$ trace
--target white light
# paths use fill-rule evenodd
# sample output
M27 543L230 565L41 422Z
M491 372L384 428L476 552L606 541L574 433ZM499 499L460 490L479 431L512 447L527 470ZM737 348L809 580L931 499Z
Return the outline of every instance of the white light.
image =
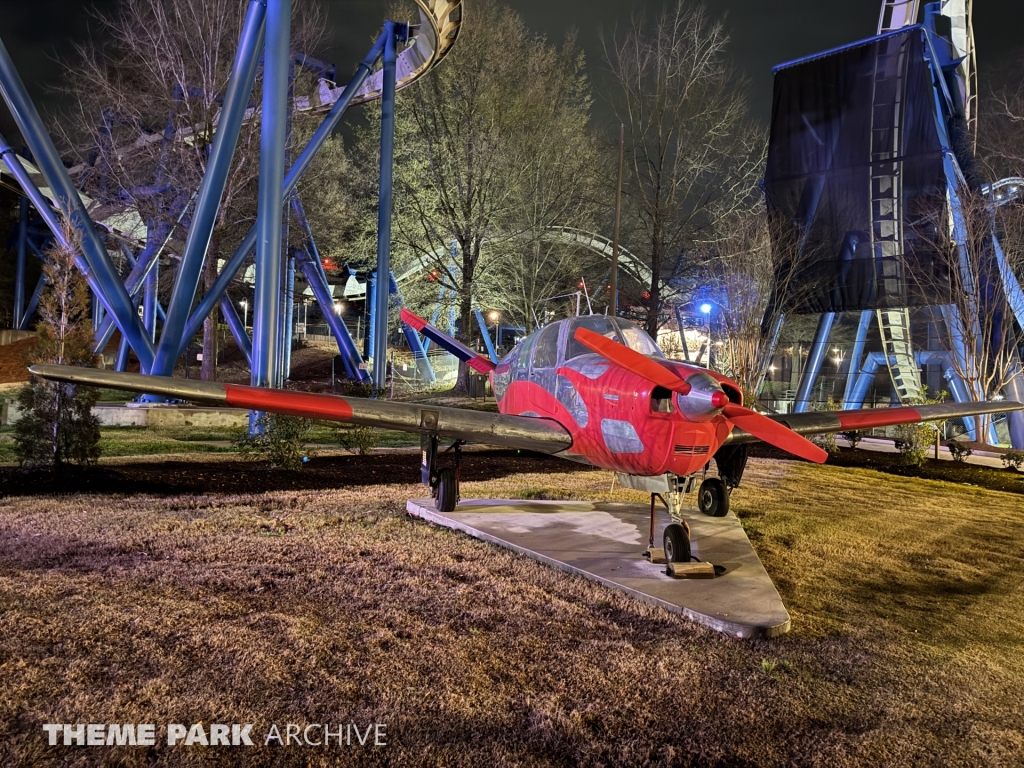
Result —
M700 311L705 314L709 314L711 312L712 308L711 304L707 303L700 304Z

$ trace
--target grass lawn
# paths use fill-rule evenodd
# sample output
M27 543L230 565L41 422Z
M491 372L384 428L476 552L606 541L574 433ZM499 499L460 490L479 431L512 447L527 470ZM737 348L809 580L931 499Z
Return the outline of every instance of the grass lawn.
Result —
M1020 495L860 469L753 458L733 504L792 615L792 633L774 640L735 640L521 556L406 517L403 503L424 490L397 476L388 484L311 491L175 496L72 495L0 498L0 764L5 765L541 765L1020 765L1024 756L1024 507ZM254 723L254 737L278 723L387 723L387 747L167 747L161 730L166 723ZM643 502L640 493L609 489L609 473L577 470L567 463L563 474L520 474L463 484L465 498L550 493ZM156 747L49 747L42 723L158 723Z
M153 456L189 453L237 453L234 442L244 432L243 428L223 427L198 428L194 427L102 427L101 432L101 458L115 458L135 456ZM341 448L338 425L325 422L314 422L307 439L311 449L320 451ZM403 432L373 429L373 447L387 448L419 446L418 436ZM14 449L14 427L0 427L0 464L16 462L17 458Z

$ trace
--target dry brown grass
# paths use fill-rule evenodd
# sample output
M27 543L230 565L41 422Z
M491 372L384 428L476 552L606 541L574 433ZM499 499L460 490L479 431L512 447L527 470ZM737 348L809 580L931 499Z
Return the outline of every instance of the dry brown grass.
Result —
M84 496L0 499L0 762L12 765L323 765L338 764L455 765L1014 765L1024 756L1023 587L1024 517L1019 496L842 468L755 459L733 502L793 616L792 634L772 641L736 641L557 570L404 515L404 500L423 488L402 484L344 490L161 498ZM254 722L260 734L272 723L388 723L387 748L47 747L42 723L65 722ZM629 490L610 493L608 473L573 471L563 475L523 475L465 486L463 496L509 497L542 489L594 498L643 499Z

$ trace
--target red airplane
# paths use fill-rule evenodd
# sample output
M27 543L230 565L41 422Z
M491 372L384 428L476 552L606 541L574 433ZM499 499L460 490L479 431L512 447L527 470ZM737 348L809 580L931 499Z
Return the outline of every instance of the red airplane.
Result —
M821 464L828 454L803 435L839 432L1022 409L1021 404L1005 401L821 412L767 416L745 407L739 385L716 372L692 364L667 360L655 342L639 327L625 319L599 315L581 316L554 322L530 334L496 365L405 309L401 320L478 371L489 375L500 413L494 414L456 408L298 392L62 366L35 365L29 371L48 379L162 395L197 402L420 433L422 437L422 480L430 489L440 512L451 512L458 502L460 446L467 441L538 451L617 472L622 485L652 493L652 549L654 498L659 495L675 521L665 529L664 552L669 562L690 560L688 531L681 515L684 498L701 479L697 507L707 515L726 515L732 490L740 484L750 444L760 440L802 458ZM454 467L439 467L438 446L441 438L453 439ZM707 475L712 458L717 466L717 477Z

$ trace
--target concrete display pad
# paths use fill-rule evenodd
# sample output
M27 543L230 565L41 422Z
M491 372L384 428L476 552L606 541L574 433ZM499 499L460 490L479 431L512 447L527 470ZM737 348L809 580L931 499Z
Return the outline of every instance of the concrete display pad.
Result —
M556 501L464 500L450 513L438 513L432 499L409 500L406 510L414 516L511 549L545 563L598 582L649 603L656 604L723 633L742 638L779 636L790 629L790 618L775 587L753 549L737 518L731 513L721 518L712 518L695 511L689 518L692 554L702 561L725 567L726 573L713 579L681 580L666 576L664 565L651 564L640 556L647 546L650 510L645 506L621 503ZM668 516L662 508L657 513L655 545L660 547Z

